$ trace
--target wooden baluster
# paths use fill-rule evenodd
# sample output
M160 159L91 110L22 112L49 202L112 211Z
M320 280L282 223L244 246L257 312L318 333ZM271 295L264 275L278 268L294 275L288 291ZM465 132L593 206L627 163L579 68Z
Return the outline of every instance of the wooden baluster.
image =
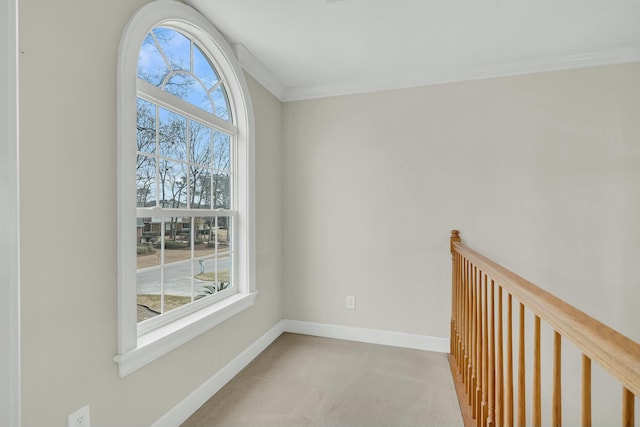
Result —
M452 254L452 286L451 315L450 347L450 355L454 358L456 358L457 328L457 324L459 320L457 313L457 306L458 294L457 290L458 284L458 262L458 258L457 254Z
M459 268L458 295L457 307L458 312L457 327L456 347L457 357L457 363L459 363L459 359L462 357L462 342L463 320L463 316L464 298L463 300L464 260L462 255L458 254L459 260Z
M460 254L462 263L462 269L463 273L461 278L460 289L460 299L459 308L460 316L459 327L460 333L458 339L458 352L459 356L457 360L458 368L458 372L462 375L461 366L461 361L464 357L464 349L465 309L466 305L464 285L465 285L464 271L465 271L466 260ZM464 375L461 376L463 383L464 381Z
M554 335L553 371L553 384L552 407L552 427L561 427L562 423L561 373L561 335L555 330Z
M465 349L464 353L463 370L463 376L465 379L465 392L468 393L470 378L468 375L468 367L470 346L469 345L470 340L469 336L470 332L469 322L470 316L470 273L469 260L467 260L466 272L465 295L465 305L466 303L465 311L465 336L464 343Z
M461 357L459 361L459 371L462 376L463 383L467 384L466 368L467 352L467 344L466 340L468 328L467 322L468 316L468 282L467 278L468 260L464 259L464 264L463 291L463 305L462 328L463 333L461 339Z
M452 344L454 353L457 361L460 355L458 347L460 332L461 324L460 326L461 316L460 310L461 302L461 282L462 260L460 254L456 254L456 285L455 290L456 298L455 311L456 315L455 322L455 338Z
M467 394L471 400L471 386L473 380L471 366L472 362L473 338L473 324L472 322L474 313L473 296L473 266L469 260L468 267L467 300L467 327L466 338L467 346L466 344L465 365L464 367L467 380ZM468 404L472 404L470 399Z
M464 341L465 319L466 302L465 297L465 282L466 260L461 256L461 267L460 290L460 301L459 305L460 315L459 328L460 332L458 337L459 367L461 362L464 358ZM464 381L464 376L462 376L462 380Z
M470 304L470 318L469 322L470 328L469 359L468 374L470 379L468 387L469 404L472 406L472 415L475 420L475 392L476 384L475 369L474 365L475 361L476 341L476 276L475 271L478 268L472 265L471 268L470 295L471 293Z
M630 391L627 388L623 387L622 408L622 427L634 427L634 394Z
M452 275L451 298L451 307L450 330L450 354L455 357L454 345L455 339L454 340L455 335L456 311L456 288L457 284L456 275L456 259L455 254L452 253Z
M496 403L495 407L496 417L496 426L503 426L504 414L504 389L503 376L504 372L503 363L503 311L502 288L500 285L498 288L498 325L497 336L498 340L497 345L497 355L496 382L497 386L496 393Z
M508 299L507 304L508 310L507 317L508 315L507 334L507 362L506 385L506 400L504 426L514 426L514 397L513 374L513 329L512 325L513 321L512 310L512 295L508 293Z
M540 318L536 315L534 318L534 353L533 374L532 411L532 427L541 427L541 375L540 368L541 370L540 361Z
M481 412L482 422L482 426L486 427L488 415L488 291L488 279L486 274L484 274L482 311L483 315L482 323L482 385L481 389L482 395L482 408Z
M465 258L463 269L463 275L462 290L463 296L462 319L462 326L461 349L460 372L463 378L463 380L466 384L466 370L464 366L467 348L466 345L467 323L468 313L468 295L467 266L468 262Z
M525 337L525 325L524 306L521 302L519 305L519 349L518 372L518 390L517 413L517 421L516 425L520 427L526 427L526 412L525 389L525 353L524 355L525 347L524 339Z
M457 303L458 296L456 291L458 283L458 260L453 244L460 241L459 232L458 230L452 230L450 238L450 250L452 257L452 296L451 321L450 344L450 353L455 356L455 344L457 340L455 340L456 332L456 323L457 319L456 314Z
M495 396L496 392L495 387L495 377L496 373L495 360L495 314L495 285L494 280L491 280L491 289L489 309L490 315L488 336L489 340L488 369L488 390L489 394L488 399L488 406L487 427L495 427Z
M582 389L581 393L582 397L581 412L581 427L591 427L591 359L583 354L582 357Z
M456 254L457 263L457 267L456 296L456 330L455 341L453 344L455 354L456 364L459 362L460 356L460 346L461 326L462 312L461 314L462 291L461 285L462 283L462 258L460 254Z
M476 387L475 391L476 413L477 426L482 427L482 383L483 379L482 350L483 347L482 342L483 338L482 325L482 272L480 269L478 273L476 301L477 306L476 321L476 359L475 363L476 371Z

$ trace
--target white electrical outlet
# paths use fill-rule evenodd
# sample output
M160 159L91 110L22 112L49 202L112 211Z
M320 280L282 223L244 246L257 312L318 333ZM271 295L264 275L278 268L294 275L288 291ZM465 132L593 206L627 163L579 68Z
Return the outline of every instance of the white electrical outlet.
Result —
M82 408L68 416L68 427L90 427L90 408L88 404Z
M356 305L355 296L348 295L346 298L346 308L348 309L355 310L356 307L354 306Z

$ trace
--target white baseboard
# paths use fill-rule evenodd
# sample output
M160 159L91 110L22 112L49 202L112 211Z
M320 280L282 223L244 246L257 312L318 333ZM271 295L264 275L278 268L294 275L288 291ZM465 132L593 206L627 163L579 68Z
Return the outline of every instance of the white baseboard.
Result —
M283 320L284 324L284 332L289 332L331 338L376 344L438 352L448 353L450 348L449 338L436 337L390 331L361 328L301 321L293 320Z
M445 353L449 353L449 339L445 338L363 328L350 327L285 319L279 322L219 371L154 423L150 427L176 427L185 421L208 400L284 332L294 333L346 340Z
M220 370L159 419L153 423L151 427L177 427L185 421L208 400L265 349L278 337L284 332L283 326L285 321L280 321Z

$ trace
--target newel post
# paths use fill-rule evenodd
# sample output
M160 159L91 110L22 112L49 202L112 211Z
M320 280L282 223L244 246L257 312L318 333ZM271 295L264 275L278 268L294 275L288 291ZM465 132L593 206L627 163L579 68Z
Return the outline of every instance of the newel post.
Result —
M455 253L455 251L453 245L456 241L458 244L461 240L459 234L460 232L457 230L453 230L451 231L450 242L450 249L452 256L452 260Z
M457 270L456 253L454 249L454 243L461 241L458 230L452 230L450 237L450 250L452 257L452 299L450 341L450 353L456 356L456 339L457 329L456 320L457 298Z

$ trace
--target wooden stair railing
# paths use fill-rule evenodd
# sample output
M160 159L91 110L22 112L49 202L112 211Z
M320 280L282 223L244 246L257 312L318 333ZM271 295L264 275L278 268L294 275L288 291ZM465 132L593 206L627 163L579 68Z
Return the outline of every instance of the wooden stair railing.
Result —
M533 313L533 363L530 426L548 425L560 427L562 423L561 376L561 348L562 338L572 341L582 353L581 422L582 427L591 427L591 360L595 361L622 385L621 426L634 427L634 396L640 396L640 345L535 285L462 244L457 230L452 230L450 240L452 259L452 300L450 361L465 424L480 427L509 426L526 426L525 329L525 308ZM541 414L540 329L541 319L554 329L552 364L552 397L550 422L543 422ZM518 300L517 370L516 389L514 393L513 328L512 304L514 298ZM503 311L506 294L506 317Z

